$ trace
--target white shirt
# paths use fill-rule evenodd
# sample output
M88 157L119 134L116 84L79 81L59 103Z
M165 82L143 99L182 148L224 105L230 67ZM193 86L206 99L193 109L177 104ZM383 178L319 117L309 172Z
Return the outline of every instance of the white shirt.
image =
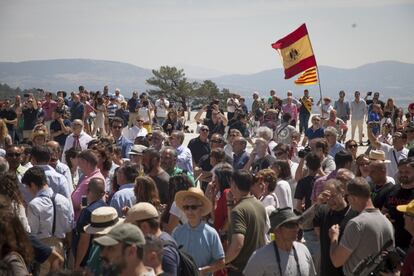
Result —
M145 137L148 133L147 129L143 127L144 128L138 128L138 127L134 125L134 126L129 128L128 126L123 129L122 132L122 136L123 136L133 142L138 136L142 136Z
M61 161L66 164L65 156L65 152L71 148L73 147L74 140L74 135L72 132L66 139L64 147L62 152L63 152ZM83 131L82 131L79 136L79 143L82 150L83 150L87 149L87 145L92 139L93 138Z
M291 190L290 186L288 182L284 180L279 180L274 191L278 199L279 203L279 208L282 208L289 207L293 209L292 196Z
M234 113L236 109L237 106L239 106L239 102L238 100L233 98L229 98L227 101L227 111L231 113Z
M169 213L179 218L180 221L184 224L185 224L189 221L188 220L185 214L182 210L177 207L175 201L174 201L170 208L170 209Z
M38 192L34 199L29 204L27 210L27 215L32 234L39 239L52 237L53 215L54 210L51 198L53 196L53 192L51 188L45 188ZM56 194L55 200L56 210L56 215L55 219L56 223L55 233L54 237L61 238L65 238L66 233L71 231L74 221L74 214L71 202L66 198L59 194Z
M164 105L161 100L162 99L157 99L155 103L156 109L156 113L157 117L159 117L163 118L167 117L168 106L170 105L169 101L165 99L164 100Z
M407 159L409 150L406 148L401 149L403 150L398 151L394 149L394 147L384 143L379 143L381 144L381 148L380 149L384 151L387 160L391 161L392 162L386 164L387 170L387 175L392 177L394 178L398 171L398 162L402 160L403 159Z

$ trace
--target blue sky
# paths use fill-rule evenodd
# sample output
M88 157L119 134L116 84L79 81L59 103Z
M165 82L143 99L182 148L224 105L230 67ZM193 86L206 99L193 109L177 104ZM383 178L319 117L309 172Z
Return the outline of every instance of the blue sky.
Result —
M117 1L103 0L88 1L80 0L67 1L57 0L0 0L0 61L15 61L62 58L85 58L111 60L126 62L147 68L157 68L161 65L189 64L228 73L252 73L281 66L281 60L270 44L289 33L303 23L307 24L318 64L344 68L352 68L364 64L384 60L393 60L414 63L413 41L414 11L414 0L275 0L271 1L223 0L202 1L178 0L173 1L150 0L146 1L134 0Z

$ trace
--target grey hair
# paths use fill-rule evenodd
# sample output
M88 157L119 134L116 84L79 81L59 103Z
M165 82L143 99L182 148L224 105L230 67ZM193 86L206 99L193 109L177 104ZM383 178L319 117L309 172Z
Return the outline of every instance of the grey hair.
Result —
M334 127L330 126L328 127L324 130L324 134L329 133L335 135L335 137L338 137L338 132Z
M271 129L269 127L263 126L261 127L259 127L256 132L257 136L262 138L266 140L266 141L270 141L273 137L273 133Z

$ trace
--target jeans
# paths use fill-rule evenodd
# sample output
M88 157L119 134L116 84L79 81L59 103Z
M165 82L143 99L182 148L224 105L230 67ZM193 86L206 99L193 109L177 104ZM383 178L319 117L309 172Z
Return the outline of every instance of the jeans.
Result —
M306 132L307 128L308 130L308 125L310 117L310 113L306 112L301 112L299 115L299 121L300 119L299 125L299 129L300 133Z
M303 236L305 240L305 244L312 256L316 270L319 272L320 261L320 243L316 234L315 231L304 231Z

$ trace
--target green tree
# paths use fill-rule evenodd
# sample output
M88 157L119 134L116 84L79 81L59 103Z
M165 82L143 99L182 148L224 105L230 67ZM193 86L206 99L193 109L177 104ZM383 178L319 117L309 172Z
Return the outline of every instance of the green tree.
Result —
M197 86L195 90L194 91L194 98L193 105L196 106L200 106L205 105L210 103L214 100L219 100L220 102L220 107L223 108L225 107L227 99L230 95L230 91L229 90L225 88L220 91L219 87L212 81L210 80L206 80L201 84L197 84Z
M150 95L157 96L163 95L174 101L182 104L186 109L189 102L192 98L194 91L194 87L195 83L190 83L185 76L184 69L178 69L175 67L161 66L159 70L151 70L154 76L146 80L147 84L156 87L156 89L151 89L148 91Z

